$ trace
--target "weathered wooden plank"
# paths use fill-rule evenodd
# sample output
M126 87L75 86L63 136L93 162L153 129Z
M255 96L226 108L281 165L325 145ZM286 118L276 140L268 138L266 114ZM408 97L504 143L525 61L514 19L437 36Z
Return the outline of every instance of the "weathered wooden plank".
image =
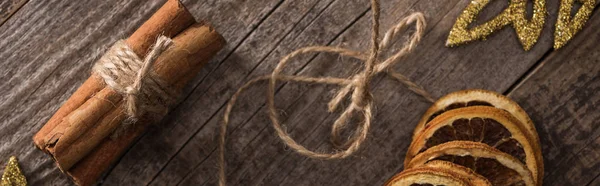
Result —
M15 13L26 3L27 3L28 0L7 0L0 2L0 26L5 22Z
M269 73L280 57L301 46L320 44L340 45L363 50L368 46L369 18L367 1L273 1L259 3L242 1L185 2L196 17L210 20L231 44L205 68L186 91L187 99L159 125L132 148L106 179L107 185L120 184L132 185L147 184L215 184L216 169L215 153L217 128L221 120L220 109L235 89L251 77ZM32 185L66 185L71 184L54 166L51 160L31 145L31 137L88 75L92 62L116 39L126 37L161 5L163 1L102 2L92 1L68 2L40 1L28 3L0 28L0 67L0 122L0 141L0 158L15 154L21 159L24 171ZM428 105L397 83L379 75L374 81L373 90L376 98L377 114L370 138L356 157L338 161L323 161L307 159L285 149L274 135L262 107L264 87L255 87L246 93L235 110L228 142L229 180L233 185L326 184L370 185L379 184L401 168L401 162L414 124ZM435 3L417 0L407 1L392 0L383 2L383 28L387 28L410 11L424 11L428 19L428 32L416 53L410 56L396 68L427 88L436 96L462 88L485 88L503 92L551 47L551 31L553 18L549 18L540 43L530 52L522 51L512 30L507 28L491 36L488 40L457 48L445 48L443 44L455 18L469 1ZM325 104L338 87L290 84L283 86L277 95L278 106L286 115L284 119L290 133L311 149L330 151L331 147L328 142L329 125L337 115L325 114ZM558 147L549 151L553 159L547 161L556 162L565 151L577 152L553 168L566 168L584 184L593 181L596 167L598 131L580 130L573 133L593 139L558 136L564 133L557 133L547 138L545 143ZM330 55L320 55L315 59L308 55L289 67L286 72L313 76L320 75L346 76L361 69L353 60ZM500 11L503 4L496 4L486 9L483 20ZM588 166L593 171L577 172L577 166ZM556 12L556 2L549 2L551 12ZM544 102L541 98L538 102L531 102L529 109ZM548 95L561 96L563 91ZM539 111L537 118L546 117ZM550 174L559 175L564 172L558 171Z
M264 124L269 122L262 114L255 115L260 119L247 119L248 115L253 115L257 111L253 111L259 106L254 103L257 95L263 94L260 88L249 91L248 96L240 98L241 109L240 114L232 118L232 125L238 121L244 121L252 120L248 124L238 129L232 128L230 140L228 148L229 156L235 157L229 157L230 165L235 167L229 169L237 171L236 165L238 166L251 165L250 169L246 166L241 170L252 170L245 173L234 172L230 181L233 184L248 184L257 183L253 176L238 178L247 174L255 174L264 170L274 172L276 172L275 176L284 175L281 171L281 167L286 165L286 163L280 163L268 164L274 161L271 157L277 157L281 154L283 154L281 145L273 145L279 143L272 134L269 127L264 128ZM531 65L550 47L549 35L541 42L540 47L527 55L520 48L518 44L511 34L507 34L508 29L501 32L506 37L493 40L491 39L486 42L493 42L493 44L486 43L486 45L471 46L467 46L470 50L481 48L488 45L495 46L503 44L503 42L514 44L516 46L507 46L512 47L506 51L496 51L495 48L481 49L476 52L486 52L490 51L493 55L489 56L474 56L459 65L459 69L453 68L453 63L457 63L458 58L446 64L449 69L460 71L450 73L455 76L448 80L439 84L449 84L444 87L461 86L466 86L456 83L457 78L461 82L469 82L472 78L476 80L470 82L482 84L468 85L470 87L476 87L493 89L502 91L507 88L511 83ZM185 164L189 163L188 156L200 156L204 157L205 150L197 150L208 146L212 146L214 151L215 141L214 139L219 118L212 118L207 126L213 126L209 129L203 129L181 150L181 154L174 158L173 162L180 161L176 164ZM323 103L314 100L327 100L322 98L317 97L319 91L315 94L306 95L307 98L297 99L300 106L293 107L292 114L288 110L282 111L292 115L300 116L304 119L310 119L311 121L305 122L286 122L289 126L304 125L313 121L318 123L319 119L314 119L310 115L305 117L303 111L308 110L311 112L324 113L324 107L317 107ZM453 8L454 17L444 17L446 21L443 28L434 29L435 34L435 39L428 39L429 47L436 46L436 51L440 48L446 52L426 60L430 63L422 66L433 66L446 54L451 53L451 50L458 50L444 48L443 45L447 31L452 24L454 18L463 8ZM215 160L215 156L211 155L207 160L203 160L204 163L196 168L196 172L188 173L190 178L181 182L183 185L204 183L209 180L208 184L214 184L214 180L211 175L216 175ZM328 70L337 68L340 69L347 68L341 73L333 73L338 75L356 70L356 66L350 68L342 66L338 66L332 67L331 58L326 59L318 60L315 61L322 61L318 64L311 64L305 68L313 70L318 69L320 71L311 74L322 74ZM285 90L287 87L282 90L286 94L278 94L281 98L277 98L291 102L295 101L296 97L302 96L307 87L313 87L304 85L296 86L291 85L289 89ZM323 182L313 182L315 177L326 179L329 181L336 175L335 171L330 171L328 174L323 171L305 170L302 172L314 172L316 176L300 177L299 180L311 181L311 184L319 184ZM360 32L347 36L350 38L360 38L368 35L368 25L364 23L368 21L366 18L356 23L363 25L357 30L364 30L364 32ZM474 66L468 68L479 69L486 69L482 72L478 72L475 74L469 74L465 77L461 75L470 70L463 67L472 63L478 62L482 60L484 64ZM320 127L321 131L318 135L310 137L320 139L313 142L314 143L328 141L324 138L328 135L327 127ZM313 127L298 127L291 130L292 135L300 133L305 135L312 132ZM414 58L408 61L408 65L401 65L407 67L414 66L421 67L419 59ZM410 99L407 99L405 103L411 105L404 110L409 113L419 107L409 102ZM366 46L366 41L348 42L350 46ZM515 69L509 69L503 64L498 64L499 61L508 61ZM347 181L353 179L346 179L342 184L352 183L359 185L371 182L355 182ZM524 64L519 58L509 55L504 55L507 53L518 54L525 59ZM256 144L262 144L265 146L258 146L256 145L248 147L245 145L251 141ZM493 77L496 76L505 76L508 78L500 78L486 79L486 77ZM324 162L311 160L313 164L309 165L320 164L324 164ZM293 67L289 68L298 71L303 64ZM254 134L267 130L266 134L260 134L258 138ZM459 55L469 54L469 50L463 50ZM262 140L260 135L269 136L268 140ZM372 177L371 179L383 181L382 177ZM404 132L408 135L412 129L406 128ZM272 68L273 64L265 63L261 63L261 65L268 65ZM392 147L399 144L393 143L386 147ZM257 123L263 124L262 127L256 127ZM500 79L499 85L491 81L496 81ZM391 20L387 20L387 25L391 25ZM436 90L440 92L446 92L449 90ZM326 114L320 114L321 118L327 116ZM427 105L421 105L422 111ZM416 112L413 118L419 118ZM506 41L506 38L513 38L513 40ZM357 166L371 165L370 164L361 164ZM423 9L427 10L427 6L423 5ZM495 59L495 57L502 56L501 59ZM256 74L260 74L260 70L256 70ZM296 165L297 161L289 161ZM302 107L313 106L308 109ZM394 174L390 170L387 174ZM303 158L293 154L299 159ZM315 92L312 88L309 92ZM384 88L386 93L389 89ZM445 69L437 70L443 72ZM200 144L195 145L198 140ZM387 156L388 160L393 158ZM295 181L289 183L297 184ZM413 96L412 99L419 99ZM254 105L252 108L247 105ZM394 154L397 157L402 155ZM267 73L270 68L266 68ZM448 77L438 77L443 79ZM400 88L396 83L396 88ZM466 2L461 5L464 7ZM356 168L357 171L362 168ZM339 169L343 171L348 169ZM318 176L320 175L327 175L329 176ZM435 12L435 10L428 10L430 11ZM222 114L218 113L217 117ZM374 167L382 167L380 166L371 166ZM249 103L244 101L252 101ZM201 178L193 178L195 176ZM257 69L261 68L260 65Z
M585 186L593 186L600 185L600 175L598 175L593 179L595 180L593 180L588 184Z
M585 185L592 182L600 173L600 129L599 125L600 114L597 110L600 103L600 59L600 53L597 49L600 33L596 28L600 27L600 12L596 11L590 19L587 26L567 46L554 52L542 61L542 66L522 84L510 93L511 97L521 104L530 115L535 124L540 136L544 156L546 173L544 182L549 185Z

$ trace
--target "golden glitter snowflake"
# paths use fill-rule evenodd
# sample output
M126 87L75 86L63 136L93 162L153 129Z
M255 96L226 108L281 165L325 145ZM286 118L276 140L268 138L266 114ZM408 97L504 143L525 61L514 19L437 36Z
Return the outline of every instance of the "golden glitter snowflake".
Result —
M572 19L571 16L571 11L575 2L575 0L561 0L557 22L555 26L554 39L554 48L556 49L560 48L566 44L577 32L581 30L591 15L596 3L596 0L577 0L582 5L578 11Z
M510 24L515 30L522 45L525 50L529 50L537 41L542 31L546 16L546 5L545 0L534 0L533 9L533 16L531 20L526 20L526 12L527 0L511 0L509 6L502 12L491 20L481 25L476 26L471 29L467 28L476 18L480 12L491 0L473 0L465 9L459 17L450 32L446 45L449 46L454 46L466 43L475 40L483 39L495 31L500 29Z
M27 182L25 177L21 171L18 165L18 161L16 157L12 156L7 164L3 174L2 176L2 180L0 184L0 186L26 186Z
M478 15L491 0L473 0L464 10L457 19L449 34L446 44L448 46L455 46L476 40L484 39L489 35L498 30L510 25L514 28L521 44L526 51L530 50L537 41L542 31L546 16L546 0L533 0L533 17L529 20L526 19L527 0L510 0L509 6L498 15L491 20L487 22L470 29L468 27L476 19ZM558 18L555 28L554 37L554 48L557 49L563 46L578 32L582 29L584 24L589 18L596 4L596 0L565 0L561 0ZM571 13L575 1L583 4L576 14L572 18Z

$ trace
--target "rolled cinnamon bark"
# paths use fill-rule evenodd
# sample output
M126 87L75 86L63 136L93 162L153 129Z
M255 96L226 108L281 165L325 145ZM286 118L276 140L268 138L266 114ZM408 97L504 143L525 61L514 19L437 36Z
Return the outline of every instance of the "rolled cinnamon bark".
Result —
M118 102L123 98L119 94L113 91L110 87L106 87L79 108L74 111L63 120L64 123L68 123L70 126L54 146L50 146L46 147L52 156L53 155L58 165L61 170L67 170L94 149L103 139L107 137L123 122L126 117L126 112L119 111L115 113L115 110L120 110L125 107L122 102ZM153 70L155 75L170 85L184 85L188 81L181 81L183 77L189 74L196 74L197 72L209 58L222 48L224 42L221 36L217 33L208 25L202 23L198 23L191 26L177 36L173 40L173 45L167 50L163 52L155 62ZM97 113L109 113L99 117ZM184 88L182 86L171 88L178 89Z
M93 73L90 78L74 93L48 122L34 137L34 141L37 147L50 154L56 161L59 168L70 176L77 185L92 185L110 165L115 162L139 135L143 133L146 126L153 121L148 121L143 118L130 129L123 134L114 139L108 138L126 117L123 105L122 96L107 86L102 79ZM155 62L153 68L154 73L164 81L171 84L174 88L180 90L200 69L205 63L223 47L225 41L210 25L203 23L196 23L191 14L176 0L170 0L162 7L129 38L125 41L141 59L159 35L175 36L173 44L170 48L163 52Z
M128 38L126 42L137 55L143 58L157 37L161 34L171 38L195 22L193 17L178 0L168 0L160 9ZM33 138L34 142L38 148L47 151L46 147L54 144L69 125L64 124L59 126L65 117L81 106L85 102L101 90L107 86L102 79L93 73L73 94L58 110Z
M154 71L157 75L164 74L172 74L162 80L173 84L173 88L181 90L193 77L189 74L196 74L206 62L222 48L225 42L223 38L209 25L200 23L191 26L183 32L175 37L173 45L170 49L166 51L157 59ZM105 137L103 142L67 172L78 185L86 185L93 184L102 173L106 169L125 151L134 140L142 134L147 125L153 122L142 118L131 130L115 139L109 137ZM122 106L117 106L116 110L106 116L105 119L97 123L98 127L93 128L100 132L102 127L110 128L117 126L126 116ZM85 143L85 140L80 141Z
M68 170L71 166L82 158L101 142L98 137L92 138L87 141L98 140L87 144L92 146L79 147L79 149L70 149L72 143L81 137L86 138L89 136L82 136L91 126L95 126L95 123L110 111L115 109L116 101L122 99L121 95L106 86L103 80L93 73L92 75L83 87L82 91L77 91L72 97L77 99L69 100L64 104L69 106L65 109L59 109L56 116L47 123L34 138L37 146L53 156L57 161L58 167L63 171ZM178 0L169 0L157 12L125 41L140 58L144 57L146 52L160 34L170 37L174 36L195 22L193 17ZM70 154L63 156L63 151L68 151L76 154L74 155ZM98 86L103 88L98 90Z

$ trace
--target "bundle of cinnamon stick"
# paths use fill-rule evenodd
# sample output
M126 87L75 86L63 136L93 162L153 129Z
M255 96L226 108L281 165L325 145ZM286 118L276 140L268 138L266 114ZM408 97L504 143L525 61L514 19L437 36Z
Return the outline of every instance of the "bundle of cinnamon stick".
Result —
M123 96L107 86L102 78L92 72L91 77L84 82L78 90L70 97L33 138L35 145L40 149L52 156L60 170L69 175L77 185L91 185L115 162L137 137L141 135L148 124L155 122L143 117L121 134L117 136L112 135L127 117L124 105ZM140 58L144 58L149 49L160 35L164 35L173 39L173 44L156 59L152 69L153 73L169 84L175 89L180 90L195 76L202 66L224 46L225 42L222 36L218 33L206 22L197 22L185 7L177 0L168 0L153 16L142 25L125 41L128 45Z

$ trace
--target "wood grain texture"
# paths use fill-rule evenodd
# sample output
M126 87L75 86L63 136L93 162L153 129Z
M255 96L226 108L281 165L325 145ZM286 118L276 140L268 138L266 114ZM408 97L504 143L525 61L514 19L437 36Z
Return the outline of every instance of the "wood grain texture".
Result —
M0 25L1 25L6 21L15 13L26 3L29 1L27 0L5 0L1 2L0 3Z
M236 114L232 119L232 123L228 147L228 156L230 167L230 181L233 185L260 184L263 180L272 185L278 185L277 181L271 182L272 178L285 178L289 173L285 169L290 171L302 165L303 157L285 151L269 127L267 118L259 108L264 102L255 100L264 93L262 87L255 87L245 96L240 99L240 109L235 110ZM208 104L214 103L217 97L224 94L229 95L217 106L221 106L232 92L231 87L238 87L245 81L237 79L230 80L231 76L235 77L239 74L249 73L238 69L226 69L225 72L220 72L225 80L218 83L200 84L200 93L194 93L171 115L180 123L203 123L192 139L187 139L186 144L167 164L151 183L157 185L176 183L183 185L214 184L216 168L216 160L214 154L217 128L220 121L221 112L210 112L205 114ZM313 144L318 145L322 142L327 142L328 128L323 126L318 127L323 120L331 116L326 114L323 103L329 98L328 90L321 89L315 90L306 90L314 86L300 85L290 85L282 89L278 95L278 103L282 103L281 108L288 108L282 111L288 114L288 121L286 121L292 134L307 139L313 137ZM508 58L512 66L522 68L514 71L492 59L497 56L507 56L501 52L483 59L489 63L478 65L472 68L487 67L485 72L474 72L459 82L466 82L472 77L477 77L481 87L488 88L496 88L495 81L500 78L484 79L490 75L505 76L501 73L513 73L512 80L516 80L518 75L535 62L550 46L547 39L545 46L529 56L523 55L530 59L524 63L517 57ZM296 41L283 41L276 50L275 56L268 56L248 77L269 73L275 63L281 56L297 47L312 45L327 33L336 28L337 24L313 24L298 35ZM337 60L334 55L326 58L319 58L307 65L304 57L301 64L289 65L293 72L311 72L306 75L321 75L333 69L328 75L343 76L357 70L357 66ZM387 14L384 25L388 27L408 11L413 10L428 10L437 17L437 21L443 18L450 9L454 10L455 15L463 9L445 4L438 5L439 9L431 9L433 4L427 4L420 1L405 2L395 1L387 2L390 6L385 7ZM354 40L348 38L362 38L368 35L368 17L362 16L340 34L332 34L334 42L337 38L344 41L336 41L333 45L343 45L355 48L363 48L367 44L366 40ZM131 166L145 166L150 169L154 163L146 164L138 162L142 155L147 154L161 153L161 150L154 150L143 144L152 142L146 142L142 139L138 149L134 146L132 151L141 151L143 152L132 156L131 160L126 156L122 161L136 161L137 163L116 165L124 167L118 173L112 172L107 180L111 181L113 174L119 175L128 171ZM312 175L305 177L298 175L295 180L288 183L294 183L298 181L311 181L311 184L323 184L340 174L333 171L312 171L316 168L302 168L298 170L302 173L316 172ZM174 129L156 130L148 134L147 140L169 140L191 133L188 128ZM429 46L437 45L435 49L445 50L448 54L453 50L443 47L443 39L454 18L448 16L444 28L438 28L435 38L428 39ZM344 3L335 1L331 4L331 9L325 11L322 17L317 17L316 23L321 20L334 19L336 14L349 12ZM429 64L419 64L419 58L413 58L405 67L415 66L409 70L416 70L420 67L434 66L443 54L429 59ZM420 99L416 96L403 98L399 95L389 95L391 100L406 99L404 104L412 104L404 112L408 113L419 108L411 101ZM369 179L359 182L355 179L344 180L339 184L346 184L350 183L359 185L371 182L383 182L381 175L373 175ZM392 90L411 95L395 82L387 80L386 87L381 88L382 93ZM504 37L497 38L495 42L505 42L519 45L508 30L504 32ZM395 154L390 153L386 156L376 154L372 156L383 156L378 160L399 161L393 156L401 156L404 149L397 149ZM474 56L472 60L463 62L463 67L482 59ZM439 82L452 86L462 86L458 83L448 83L460 78L456 77L448 82ZM497 89L501 91L512 84L511 79L506 79L503 89ZM507 51L523 54L522 50L517 47ZM453 75L459 75L470 70L464 67ZM285 155L293 156L294 159L282 161ZM327 162L309 160L311 165ZM447 63L448 68L452 69L452 63L456 63L458 59ZM363 162L356 167L364 166L373 162ZM396 108L396 104L384 105L392 109ZM424 109L428 104L421 103L420 109ZM362 2L366 12L369 4ZM405 127L404 132L409 134L410 127ZM397 146L399 143L390 143L388 147ZM413 118L417 118L420 113L414 112ZM202 110L193 114L188 110ZM463 50L463 54L468 54L470 50ZM330 163L330 167L335 167L336 163ZM251 60L246 59L248 63L256 63ZM407 118L393 118L401 121ZM405 125L410 122L396 122ZM313 178L322 178L318 182ZM502 72L494 71L502 68ZM386 171L391 175L394 171ZM230 85L232 80L236 85ZM295 121L289 121L292 116ZM177 126L168 123L167 126ZM326 95L319 97L322 92ZM514 39L506 41L508 37ZM491 47L488 51L495 51ZM379 164L372 167L381 167ZM195 94L201 94L198 98ZM321 168L329 166L318 166ZM179 171L184 172L183 176ZM107 183L117 183L117 181ZM487 83L491 84L484 87Z
M253 77L270 73L281 57L299 47L315 45L331 45L363 50L368 46L371 14L367 0L267 0L262 2L238 0L214 1L188 1L183 2L196 18L209 20L227 40L228 45L219 55L206 65L184 92L182 100L162 122L151 129L130 149L100 183L106 185L215 185L217 173L216 152L218 127L222 119L222 107L238 87ZM423 86L435 96L466 88L481 88L504 92L508 90L527 73L533 73L510 94L529 111L536 123L543 142L548 174L545 181L549 185L591 184L598 175L599 133L595 124L598 95L598 53L593 52L598 40L600 18L595 13L587 27L566 47L545 57L552 45L552 30L558 1L548 1L550 15L538 44L529 52L523 51L512 28L506 28L492 35L486 40L455 48L444 48L447 35L456 18L470 0L450 0L443 3L423 0L382 0L382 32L411 12L420 11L425 13L428 24L426 34L415 52L407 57L394 68ZM0 104L0 161L14 154L20 158L23 170L32 185L70 185L70 181L56 169L49 157L33 147L31 137L88 76L92 64L112 42L129 35L161 5L163 1L85 1L77 2L55 1L31 1L0 27ZM250 88L239 100L233 112L227 140L228 178L230 185L380 185L388 178L402 169L402 161L414 126L429 104L393 80L381 75L372 80L372 90L375 98L376 114L368 140L357 155L344 160L326 161L308 159L285 148L275 135L264 108L264 86ZM326 104L339 87L280 83L276 96L277 106L282 112L282 120L293 137L309 148L325 152L334 151L329 142L330 125L339 113L326 113ZM284 70L288 74L346 77L361 70L360 62L336 55L321 54L301 56ZM507 6L505 1L493 1L479 18L486 21ZM530 72L541 58L544 64ZM569 180L560 180L562 175L569 176Z
M579 33L581 37L576 37L565 47L552 53L541 62L541 66L517 88L510 94L530 115L535 124L540 136L545 162L545 177L544 182L549 185L599 185L591 184L600 174L600 114L598 110L600 102L600 53L597 49L600 33L592 28L600 28L600 12L596 11L590 19L586 29Z

